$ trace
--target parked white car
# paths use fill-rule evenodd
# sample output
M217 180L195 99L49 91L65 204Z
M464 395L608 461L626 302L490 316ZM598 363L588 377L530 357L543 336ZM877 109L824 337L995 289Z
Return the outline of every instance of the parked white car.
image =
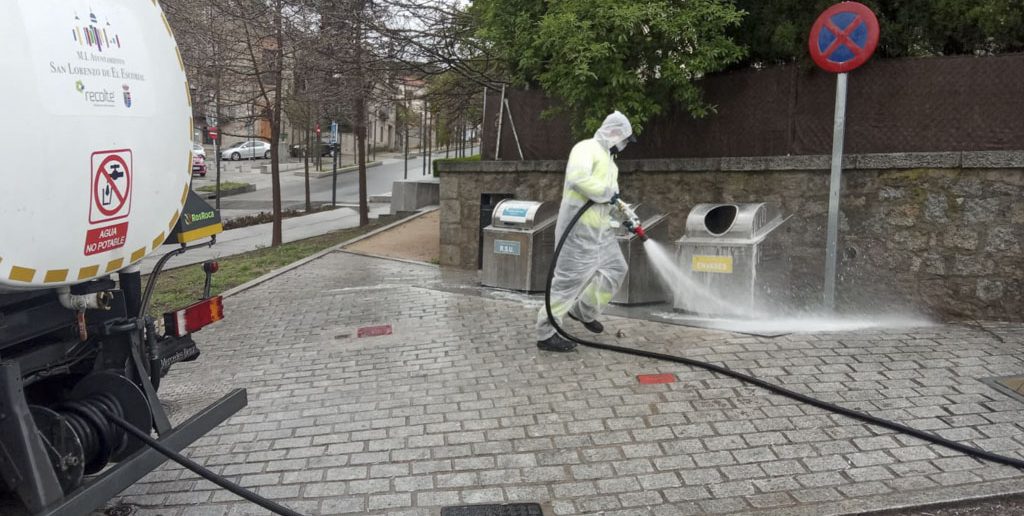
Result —
M194 156L196 155L201 156L205 159L206 158L205 149L201 144L193 142L192 152Z
M255 140L251 140L237 143L223 150L220 157L227 160L254 159L263 158L270 159L271 149L269 142Z

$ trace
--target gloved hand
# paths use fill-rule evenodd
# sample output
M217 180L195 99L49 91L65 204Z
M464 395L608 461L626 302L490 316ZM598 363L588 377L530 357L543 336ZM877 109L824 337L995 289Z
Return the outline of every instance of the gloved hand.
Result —
M617 192L613 194L613 195L609 201L609 204L614 205L619 201L620 197L619 193Z

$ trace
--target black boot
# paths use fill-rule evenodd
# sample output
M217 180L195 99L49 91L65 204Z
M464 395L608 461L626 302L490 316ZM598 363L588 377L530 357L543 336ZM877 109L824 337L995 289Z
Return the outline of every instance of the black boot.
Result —
M596 320L588 322L582 321L570 312L569 311L568 316L574 320L581 322L586 329L591 332L596 334L601 333L605 330L601 322Z
M577 344L562 337L556 333L551 337L537 342L537 347L542 350L557 352L571 352L577 345Z

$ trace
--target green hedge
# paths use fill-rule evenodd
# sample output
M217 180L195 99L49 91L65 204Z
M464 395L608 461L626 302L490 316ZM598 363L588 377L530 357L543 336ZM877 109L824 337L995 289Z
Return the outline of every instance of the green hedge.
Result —
M477 154L472 156L457 158L440 159L432 161L433 177L439 177L439 173L438 168L439 164L444 163L467 162L472 162L481 161L481 155Z

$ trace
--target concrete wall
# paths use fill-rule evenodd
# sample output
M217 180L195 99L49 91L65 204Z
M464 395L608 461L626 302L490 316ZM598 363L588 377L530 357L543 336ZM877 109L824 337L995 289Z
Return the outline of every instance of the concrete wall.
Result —
M840 226L838 299L845 310L915 307L926 313L946 317L1022 320L1024 305L1024 151L861 155L846 156ZM797 156L789 157L620 161L620 188L629 202L649 202L671 212L669 229L672 240L681 237L686 216L695 203L777 201L786 215L793 215L779 234L789 250L794 289L801 304L812 307L819 302L822 290L829 175L828 156ZM487 162L441 163L441 265L476 268L481 193L512 193L518 199L559 200L564 161Z

